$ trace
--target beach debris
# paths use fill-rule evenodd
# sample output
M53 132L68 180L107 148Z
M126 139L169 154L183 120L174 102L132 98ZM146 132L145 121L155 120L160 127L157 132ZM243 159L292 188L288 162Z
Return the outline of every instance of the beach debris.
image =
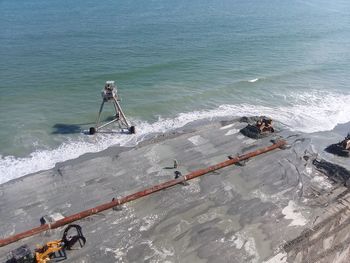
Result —
M174 169L177 169L178 165L178 162L175 158L174 161L174 167L173 165Z
M114 211L121 211L122 209L122 207L120 206L116 206L111 209ZM112 201L113 203L116 199L114 196L112 199Z
M182 173L178 171L176 171L174 172L175 176L175 179L178 179L179 177L183 177Z
M272 119L268 118L263 118L259 120L258 120L256 124L256 127L259 128L260 132L260 133L269 132L273 133L274 132L274 128L272 126Z
M186 178L184 177L183 176L181 172L177 171L175 171L174 174L175 174L174 178L176 179L181 178L183 178L183 182L179 183L182 184L184 186L189 185L187 181L186 183Z
M60 213L56 212L58 213L54 213L50 215L45 215L40 218L40 221L41 225L42 225L55 222L59 220L64 218L64 216Z
M126 129L128 130L130 134L134 134L136 132L135 130L135 126L132 126L126 118L119 103L120 99L120 98L117 93L117 86L115 85L115 81L106 81L104 89L101 91L102 101L98 114L98 115L95 126L94 127L90 127L89 132L90 136L94 134L103 128L113 123L117 122L119 126L120 129ZM115 110L115 115L112 120L104 124L100 125L100 119L101 115L104 105L107 101L112 103Z
M9 253L7 263L30 263L35 262L34 260L34 256L28 245L25 244L13 250Z
M87 217L100 213L107 210L138 199L160 191L182 183L184 181L188 181L223 168L254 157L271 151L279 148L287 142L283 140L278 140L275 144L262 148L256 150L236 157L230 160L226 160L202 169L196 170L185 175L183 175L183 180L175 179L158 184L142 190L114 200L69 216L49 224L45 224L26 231L24 232L13 235L0 240L0 247L2 247L20 240L43 232L48 230L57 228Z
M248 122L248 125L244 128L240 130L241 133L246 136L253 139L257 139L268 136L270 133L274 133L276 131L275 130L272 125L272 119L264 116L260 117L256 117L258 118L249 117L251 118L245 117L241 118L241 121ZM253 122L255 119L255 123Z
M350 171L341 166L321 159L321 160L314 159L312 163L316 168L318 171L324 174L330 179L335 182L338 183L344 184L344 186L350 187Z
M286 144L288 143L285 144L281 146L280 147L281 150L284 150L289 149L293 146L290 144ZM275 143L280 139L272 139L271 142L272 143L274 144Z
M344 149L349 151L350 149L350 135L348 132L348 134L342 142L342 145Z
M165 169L177 169L179 165L177 160L175 159L173 159L173 165L169 165L169 166L162 168Z
M83 234L81 226L73 224L67 227L64 231L62 238L60 240L48 241L44 246L39 246L35 249L33 253L26 244L14 250L9 253L9 258L8 263L43 263L50 262L53 258L55 261L59 261L67 259L66 250L74 250L82 248L86 244L86 239Z
M235 165L240 166L245 166L248 160L243 160L241 161L236 163ZM230 160L231 160L239 156L239 155L236 156L230 155L226 157Z
M326 148L325 149L326 152L330 153L343 157L349 157L350 155L350 133L348 133L344 140L341 141L335 144L332 144L330 145Z

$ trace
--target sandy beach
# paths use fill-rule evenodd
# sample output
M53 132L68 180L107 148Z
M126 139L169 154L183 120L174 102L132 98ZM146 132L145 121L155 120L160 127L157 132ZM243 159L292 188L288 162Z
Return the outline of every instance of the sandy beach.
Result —
M276 122L276 134L257 140L247 138L238 132L248 124L237 119L225 119L187 126L178 131L153 137L132 148L112 147L100 153L86 154L74 160L57 164L55 168L30 175L0 185L0 235L4 238L40 225L39 217L56 213L67 216L174 178L174 171L178 170L183 174L226 160L230 154L234 156L271 145L271 139L284 138L288 144L287 149L280 149L258 156L238 165L233 165L190 181L187 186L178 185L97 215L75 222L81 225L87 240L86 246L80 250L67 252L69 262L257 262L346 262L350 255L350 226L349 222L350 192L343 182L335 180L331 175L320 172L313 164L313 159L329 161L350 170L349 159L325 153L324 148L343 139L350 128L350 124L338 125L333 131L308 134L292 131ZM33 250L36 245L62 237L63 227L0 248L0 261L4 262L9 251L27 243ZM179 164L178 169L171 169L175 158Z
M339 0L243 1L92 1L0 0L0 262L8 262L8 253L25 244L33 251L51 240L63 240L64 227L61 223L80 225L87 241L81 250L67 251L67 259L60 262L93 263L99 262L200 263L208 262L271 263L349 263L350 253L350 136L344 140L350 130L350 16L350 1ZM269 119L254 127L263 115L273 120L274 133L256 138L251 133L271 130ZM19 235L25 238L9 244ZM334 155L336 150L345 157Z

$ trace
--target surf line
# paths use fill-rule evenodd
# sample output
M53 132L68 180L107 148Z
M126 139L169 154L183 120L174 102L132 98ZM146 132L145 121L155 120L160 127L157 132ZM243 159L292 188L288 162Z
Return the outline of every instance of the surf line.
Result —
M277 140L274 144L236 157L216 164L203 169L196 170L188 174L177 178L145 189L118 199L112 199L112 201L83 211L66 217L64 218L48 224L44 224L38 227L26 231L0 240L0 247L2 247L28 237L33 236L42 232L60 227L73 222L79 220L115 207L135 200L144 197L161 190L166 189L178 184L183 184L184 182L223 168L240 162L248 159L268 152L278 148L282 149L286 144L286 140Z

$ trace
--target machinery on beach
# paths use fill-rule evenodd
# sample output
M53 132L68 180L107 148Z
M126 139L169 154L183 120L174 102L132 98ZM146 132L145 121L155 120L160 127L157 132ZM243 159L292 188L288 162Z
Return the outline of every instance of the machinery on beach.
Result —
M337 143L329 145L325 150L326 152L330 153L343 157L349 157L350 155L350 132L343 140Z
M74 250L82 248L86 244L86 239L83 235L80 225L72 224L65 228L63 235L61 239L47 242L45 245L37 247L34 251L34 253L29 249L28 245L24 245L14 250L9 253L9 258L5 263L44 263L48 262L53 259L61 261L67 259L66 250Z
M262 116L261 117L255 118L250 118L252 119L247 118L247 120L243 120L248 122L247 126L240 130L241 133L246 136L253 139L257 139L268 136L270 134L275 132L275 130L272 124L274 124L273 123L272 119Z
M127 119L121 108L120 103L120 99L117 93L117 88L115 84L115 81L106 81L104 89L101 91L102 101L98 114L98 116L96 122L95 127L90 127L89 132L90 135L92 135L99 131L103 128L113 123L117 122L121 130L126 129L127 129L130 134L134 134L135 132L135 126L132 126ZM104 105L107 102L111 102L113 105L115 112L115 114L112 120L108 122L101 125L100 126L100 121L101 115Z

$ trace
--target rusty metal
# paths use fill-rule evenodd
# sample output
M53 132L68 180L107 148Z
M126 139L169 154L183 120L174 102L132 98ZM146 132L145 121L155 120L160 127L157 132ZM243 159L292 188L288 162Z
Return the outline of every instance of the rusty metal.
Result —
M22 239L28 237L32 236L47 230L57 228L92 215L99 213L125 203L127 203L140 198L184 182L214 171L231 165L250 158L273 150L282 147L287 143L283 140L280 140L273 144L273 145L250 152L225 161L208 167L204 169L197 170L183 176L151 187L132 194L126 196L119 199L114 199L110 202L100 205L72 215L59 220L50 224L45 224L40 226L18 234L8 237L4 239L0 240L0 247L4 246Z

